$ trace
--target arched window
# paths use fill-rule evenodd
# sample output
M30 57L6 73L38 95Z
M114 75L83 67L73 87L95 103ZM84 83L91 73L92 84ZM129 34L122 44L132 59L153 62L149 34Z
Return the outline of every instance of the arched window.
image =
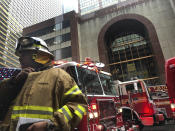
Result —
M140 34L138 33L125 32L123 33L118 35L112 38L114 39L109 41L108 48L109 66L112 74L114 78L119 80L124 81L130 80L135 77L139 78L144 79L148 82L146 83L152 84L159 83L159 78L157 74L156 65L154 59L154 55L151 48L151 45L148 39L147 39Z

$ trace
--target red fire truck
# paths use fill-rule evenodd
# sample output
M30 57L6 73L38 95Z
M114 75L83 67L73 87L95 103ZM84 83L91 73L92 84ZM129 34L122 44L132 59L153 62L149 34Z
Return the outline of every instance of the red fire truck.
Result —
M174 119L175 117L175 57L168 59L165 64L166 81L166 84L168 88L168 92L170 100L172 113Z
M109 131L113 130L114 131L118 131L116 124L117 124L117 120L116 115L117 115L116 108L115 104L118 98L116 95L115 89L112 82L111 78L111 74L103 71L100 71L94 63L86 62L84 64L80 64L75 62L69 62L57 61L53 64L58 65L54 67L57 68L61 68L65 70L73 77L77 84L86 96L88 101L88 112L81 122L77 130L84 131L102 131L104 130ZM99 66L103 65L98 63Z
M144 81L139 79L138 80L126 81L125 82L117 81L116 88L119 95L121 106L120 104L119 112L121 112L121 113L125 127L127 124L132 124L132 122L133 122L141 128L145 126L151 126L155 124L163 124L165 120L163 112L159 111L156 107L154 102L151 97L146 87L146 85Z
M86 96L88 101L88 110L87 114L83 117L83 119L80 124L76 130L83 131L124 131L128 130L128 131L138 128L133 126L140 123L140 121L128 122L124 122L123 120L127 117L121 118L123 117L120 112L120 110L117 110L121 105L119 97L116 92L115 85L111 78L111 74L100 70L98 67L100 67L104 65L98 62L95 66L93 62L87 61L83 64L80 64L75 62L57 61L56 60L53 64L55 65L54 68L61 68L68 72L74 79L82 91ZM0 76L1 80L5 78L9 78L14 72L18 72L21 70L17 69L14 69L2 68L2 71L0 68ZM0 105L0 109L4 112L4 105ZM4 117L2 115L0 118ZM6 107L8 108L8 104Z
M147 87L151 98L153 101L155 105L157 110L162 113L163 113L165 120L167 120L167 122L170 120L174 119L174 117L172 113L171 107L170 100L168 93L168 89L166 85L157 85L155 86L149 86Z

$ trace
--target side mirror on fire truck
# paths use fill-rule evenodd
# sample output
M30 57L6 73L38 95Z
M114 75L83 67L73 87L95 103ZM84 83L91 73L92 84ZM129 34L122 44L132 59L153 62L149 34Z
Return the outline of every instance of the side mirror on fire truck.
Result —
M138 90L137 83L134 83L134 88L137 92Z

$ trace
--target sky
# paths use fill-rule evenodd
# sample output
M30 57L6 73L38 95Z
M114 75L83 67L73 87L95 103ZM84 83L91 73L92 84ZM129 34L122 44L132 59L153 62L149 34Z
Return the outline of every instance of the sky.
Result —
M64 13L74 10L77 12L78 12L78 0L63 0L63 6L64 4L63 10L64 8Z

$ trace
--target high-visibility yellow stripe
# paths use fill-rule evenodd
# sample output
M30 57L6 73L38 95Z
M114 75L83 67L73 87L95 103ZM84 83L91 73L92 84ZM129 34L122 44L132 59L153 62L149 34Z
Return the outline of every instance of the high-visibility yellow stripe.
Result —
M67 111L67 112L71 118L73 117L71 112L67 106L66 105L62 107Z
M67 123L68 121L67 117L63 114L66 121ZM63 113L63 112L60 108L58 111L62 113Z
M60 109L58 111L64 114L64 116L67 122L73 118L71 117L73 117L71 112L67 106L66 105L64 106Z
M79 90L73 93L71 94L76 95L82 93L81 90Z
M14 105L12 114L11 118L14 119L18 117L34 118L46 119L50 119L52 117L53 109L52 107L36 106L15 106Z
M78 86L76 85L74 86L64 94L65 96L70 95L76 95L82 93Z
M80 108L85 114L86 110L83 106L79 105L78 104L78 108Z
M74 86L69 90L64 94L67 95L69 94L79 86L76 85Z
M48 111L53 112L53 108L51 107L37 106L15 106L14 105L13 110L35 110Z
M74 113L80 118L80 121L83 117L83 116L86 112L86 110L83 106L79 105L78 104L77 108Z
M49 111L33 110L27 109L26 109L24 110L14 110L13 109L12 114L34 114L47 115L51 115L54 113Z
M80 121L83 117L84 116L80 113L78 113L80 112L76 110L75 113L80 119Z
M48 115L34 114L12 114L11 117L11 119L15 119L19 117L32 118L37 118L44 119L48 119L52 118L52 115Z

